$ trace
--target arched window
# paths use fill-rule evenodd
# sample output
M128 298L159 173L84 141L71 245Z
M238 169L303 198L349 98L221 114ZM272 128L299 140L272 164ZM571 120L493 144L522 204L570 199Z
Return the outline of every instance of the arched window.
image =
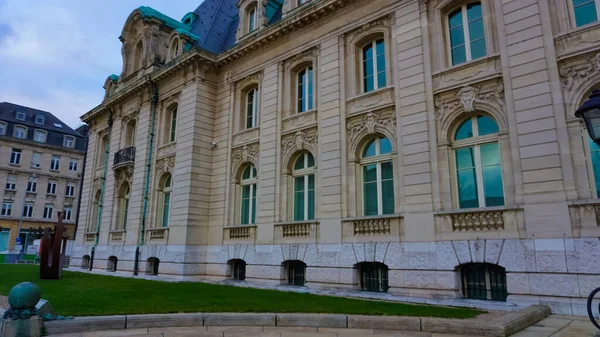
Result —
M303 286L305 283L306 265L304 262L297 260L293 260L284 262L284 266L286 271L287 279L287 284L292 285L299 286Z
M246 274L246 263L244 260L238 259L234 259L229 261L232 271L232 279L241 281L245 280Z
M154 257L151 257L147 259L146 272L147 275L158 275L159 269L159 265L160 261L158 258Z
M138 41L138 42L135 47L135 50L133 62L133 67L132 72L134 72L138 70L142 67L143 45L142 41Z
M378 39L370 42L363 46L361 55L362 63L362 76L363 92L367 92L386 87L386 67L385 44L384 39Z
M466 298L473 299L501 301L506 301L507 297L506 272L504 268L496 265L485 263L471 263L460 266L463 294Z
M92 206L92 212L90 220L88 225L87 232L94 232L96 231L96 227L99 220L101 203L101 192L102 191L98 190L95 195Z
M313 70L312 65L298 72L297 77L297 112L299 113L311 110L313 109Z
M177 125L178 109L178 105L174 104L168 108L165 114L164 124L163 143L164 144L175 142L177 137Z
M315 178L314 169L315 163L314 158L310 152L304 152L296 161L293 169L294 183L294 221L314 220L315 216Z
M388 138L380 136L370 141L365 147L363 151L361 160L363 184L363 197L364 215L368 216L375 215L394 214L394 193L393 166L391 154L392 150L392 145Z
M241 190L240 199L240 224L255 224L256 214L257 175L257 171L253 164L249 164L243 172L240 183Z
M591 168L593 173L595 192L595 197L600 199L600 147L594 143L592 139L586 135L583 135L588 139L590 152L591 162Z
M118 258L115 256L110 256L108 260L107 269L107 271L112 272L116 272L117 270L117 266Z
M81 268L86 269L88 269L89 268L91 259L89 255L84 255L82 258Z
M583 26L597 21L600 16L600 0L572 0L572 5L575 22L577 27Z
M136 122L137 121L133 120L128 123L127 124L125 130L125 140L124 144L126 148L129 147L135 146L136 126Z
M158 197L158 214L157 227L168 227L170 222L171 197L172 189L172 176L167 173L162 177Z
M497 124L491 117L484 115L477 115L466 120L459 126L454 136L453 146L455 154L456 168L456 178L458 194L459 208L469 208L499 206L504 206L504 196L500 147L498 140L499 129Z
M245 128L248 129L254 128L258 126L258 88L255 87L246 92L245 99Z
M486 46L482 7L480 2L474 2L465 4L453 11L448 16L448 32L450 48L450 56L452 65L463 63L469 61L485 56L487 52Z
M247 32L250 33L257 29L257 11L256 4L254 4L246 11L247 15L247 25L248 29Z
M100 140L97 151L97 163L98 167L104 167L106 159L106 152L108 151L107 146L108 148L108 136L104 134Z
M116 230L125 230L127 225L127 217L129 209L130 189L130 185L126 182L121 185L119 191L118 198L117 223Z
M388 268L385 264L377 262L365 262L357 264L357 267L360 278L360 284L361 290L365 291L380 292L387 292L388 288Z
M171 59L174 59L180 55L180 41L178 38L174 38L171 44L170 49L171 55Z

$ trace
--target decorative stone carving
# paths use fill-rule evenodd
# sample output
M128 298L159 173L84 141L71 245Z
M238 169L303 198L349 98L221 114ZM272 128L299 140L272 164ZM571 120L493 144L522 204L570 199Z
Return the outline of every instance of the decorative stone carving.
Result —
M392 22L392 15L389 15L363 25L347 35L348 40L353 40L355 37L367 35L377 32L382 27L390 27Z
M473 104L475 101L477 97L476 97L478 93L478 89L474 88L470 86L466 86L461 89L458 93L459 99L465 110L465 112L472 112L475 110L473 106Z
M122 123L123 127L129 123L130 121L138 119L139 111L134 111L122 117Z
M465 112L471 112L475 111L474 103L478 102L481 103L489 103L504 106L504 89L503 84L499 83L493 88L487 89L482 89L478 86L466 86L460 89L453 98L444 100L439 98L434 101L437 108L437 118L440 119L447 115L452 110L461 105L463 106Z
M245 145L242 147L237 148L232 151L232 168L234 173L239 169L240 165L246 162L252 162L256 166L258 165L259 155L259 146L258 142L253 144Z
M355 120L348 123L347 128L350 144L355 144L359 139L365 135L381 132L382 129L387 130L389 134L394 134L396 129L396 118L394 114L383 116L379 113L375 112L369 112L357 120Z
M263 77L263 73L261 72L257 72L244 78L240 80L236 83L236 87L239 89L244 87L248 84L252 82L256 82L260 83L261 82Z
M175 156L172 156L163 158L157 160L156 167L157 172L159 176L165 173L173 173L173 171L175 164Z
M287 71L291 66L295 64L299 61L306 59L316 60L319 54L319 50L318 46L316 47L315 47L297 54L283 62L284 68Z
M574 91L577 86L582 82L595 73L600 73L600 53L594 55L568 66L560 67L560 73L563 78L563 85L564 89L568 92Z
M297 131L295 134L285 137L282 142L282 164L287 166L289 159L296 151L307 150L313 154L318 153L317 148L317 141L318 143L316 128L308 131Z
M427 0L419 0L419 9L421 12L426 11L427 11Z
M115 190L118 190L118 188L123 182L127 182L131 187L132 185L133 171L133 167L131 166L126 166L122 168L114 171L115 181Z

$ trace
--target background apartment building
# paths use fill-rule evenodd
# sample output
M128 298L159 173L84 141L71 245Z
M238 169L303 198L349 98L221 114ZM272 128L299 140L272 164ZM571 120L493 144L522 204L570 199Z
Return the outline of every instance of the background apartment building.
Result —
M34 237L29 233L29 228L52 227L58 222L58 212L64 212L64 222L67 235L73 240L75 233L75 226L83 166L85 139L79 134L49 112L39 110L2 101L0 105L0 181L4 183L2 191L3 197L0 212L0 251L13 251L18 235L23 252L27 253L27 247L33 244Z
M130 274L135 271L182 280L235 279L253 283L364 291L386 291L397 295L506 301L519 304L549 304L556 313L585 314L585 297L600 281L600 174L599 149L589 142L586 129L573 113L600 83L600 2L563 0L398 0L287 0L206 0L179 22L145 6L134 10L123 27L123 71L106 79L104 103L81 117L91 126L78 239L73 255L82 266L98 269Z

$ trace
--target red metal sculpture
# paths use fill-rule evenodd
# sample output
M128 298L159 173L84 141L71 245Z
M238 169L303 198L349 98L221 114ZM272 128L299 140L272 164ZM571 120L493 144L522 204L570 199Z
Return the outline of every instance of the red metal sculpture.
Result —
M60 279L66 250L67 237L63 238L64 226L62 223L63 216L63 212L58 212L58 223L56 224L54 234L50 234L50 227L45 227L44 234L40 242L40 279Z

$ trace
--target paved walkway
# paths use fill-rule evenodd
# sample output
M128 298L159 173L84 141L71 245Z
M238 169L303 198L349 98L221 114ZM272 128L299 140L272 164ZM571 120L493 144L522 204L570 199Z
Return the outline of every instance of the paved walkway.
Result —
M102 331L53 335L49 337L119 337L123 336L152 337L283 337L387 337L468 337L470 336L417 332L404 332L351 329L340 329L263 327L180 327L178 328L157 328ZM553 315L512 336L515 337L591 337L595 335L596 331L592 324L586 319L582 317L562 316Z

